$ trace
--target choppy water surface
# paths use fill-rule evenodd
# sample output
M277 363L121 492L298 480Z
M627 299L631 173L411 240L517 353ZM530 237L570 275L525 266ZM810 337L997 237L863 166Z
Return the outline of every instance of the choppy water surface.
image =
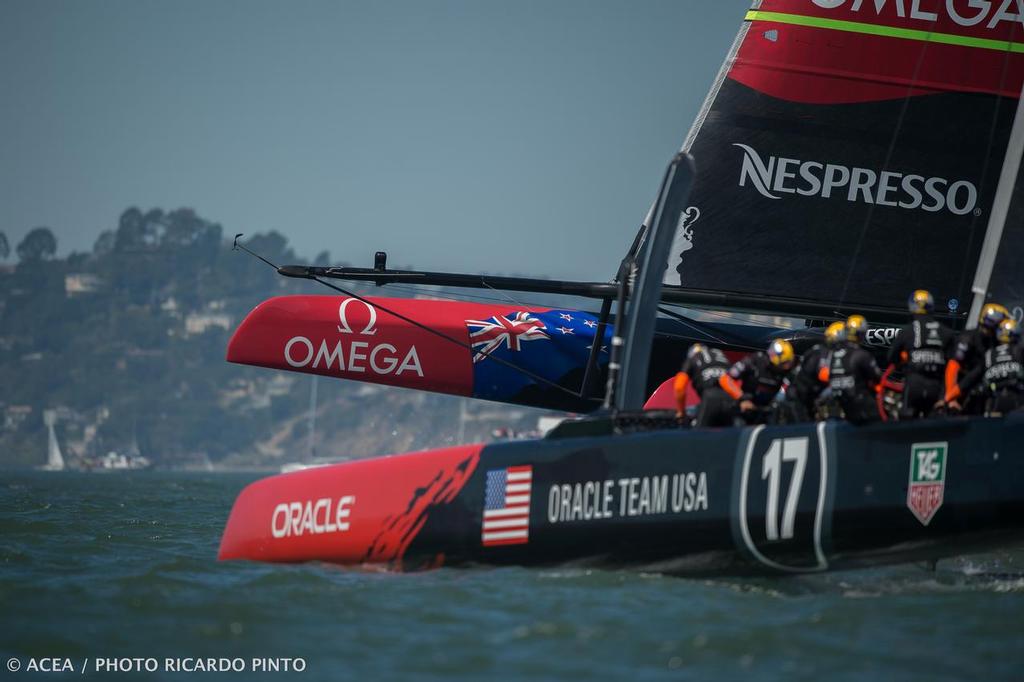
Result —
M23 665L32 657L68 657L79 679L181 679L185 674L166 673L164 658L224 657L245 659L247 671L233 678L325 680L361 679L760 680L1024 680L1024 552L943 562L935 573L913 566L785 579L740 580L689 580L631 572L507 569L446 570L410 575L355 572L322 565L274 566L214 560L220 534L235 495L252 477L233 475L140 473L122 474L25 473L0 475L0 678L9 679L71 678L71 674L27 673ZM95 658L152 657L161 661L157 673L96 672ZM253 659L303 659L304 672L252 674ZM15 674L5 668L11 657L23 667Z

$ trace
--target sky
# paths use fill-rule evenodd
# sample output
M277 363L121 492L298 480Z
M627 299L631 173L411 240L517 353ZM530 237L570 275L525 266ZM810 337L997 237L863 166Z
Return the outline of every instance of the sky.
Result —
M223 226L225 235L279 230L304 257L328 250L335 261L370 267L375 250L388 251L390 265L460 272L512 273L582 280L609 280L652 201L665 166L680 146L741 24L750 0L435 0L313 1L0 0L0 227L14 247L31 227L47 226L57 235L60 254L90 250L101 230L114 229L124 208L190 208Z

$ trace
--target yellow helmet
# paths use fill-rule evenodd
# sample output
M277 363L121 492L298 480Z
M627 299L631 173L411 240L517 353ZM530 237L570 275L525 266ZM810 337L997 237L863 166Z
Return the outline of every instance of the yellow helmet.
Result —
M773 366L788 370L792 365L795 357L794 349L789 341L782 339L778 339L771 342L767 350L767 354L770 362Z
M699 343L692 344L687 353L687 359L690 359L699 353L704 352L704 346Z
M845 326L846 333L845 336L846 340L855 343L861 343L863 340L868 328L868 324L865 317L859 314L855 314L848 317Z
M979 317L979 326L988 329L990 332L995 330L1002 321L1010 317L1009 311L1003 306L997 303L989 303L984 305Z
M911 313L917 315L923 315L932 313L934 309L934 299L929 291L922 289L917 289L911 295L908 301L908 308Z
M1008 317L1000 322L996 331L996 337L999 343L1006 344L1016 342L1020 337L1020 332L1018 323L1014 318Z
M829 325L824 332L824 338L827 345L833 346L842 341L845 336L846 326L844 321L836 321Z

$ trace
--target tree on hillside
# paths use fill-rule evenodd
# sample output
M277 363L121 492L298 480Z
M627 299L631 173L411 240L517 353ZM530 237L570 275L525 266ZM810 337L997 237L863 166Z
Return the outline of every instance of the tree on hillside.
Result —
M159 242L166 227L166 217L163 210L158 208L151 208L143 217L144 233L151 244L155 245Z
M121 214L115 236L115 248L116 252L136 251L141 249L145 244L145 226L142 212L136 207L130 207Z
M99 236L94 243L93 252L95 255L100 256L111 253L114 249L116 238L115 233L110 230L104 230Z
M165 216L163 211L159 209L152 209L144 214L138 207L130 207L121 214L115 236L114 251L123 252L152 251L159 243L165 227Z
M166 214L166 228L162 240L162 245L166 247L180 248L192 245L205 228L208 223L197 215L193 209L181 208Z
M16 251L20 261L25 262L36 261L53 257L57 249L57 241L51 230L45 227L38 227L31 230L17 246Z
M0 232L0 259L6 260L10 253L9 243L6 235L2 232Z

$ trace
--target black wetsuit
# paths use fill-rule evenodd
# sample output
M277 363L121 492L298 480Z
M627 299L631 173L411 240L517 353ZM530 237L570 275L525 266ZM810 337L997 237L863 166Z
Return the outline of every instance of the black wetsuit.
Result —
M772 365L766 352L755 352L737 362L729 369L728 376L738 385L742 394L734 400L740 401L749 400L759 409L740 415L749 423L763 423L768 421L771 411L772 402L783 387L787 372Z
M813 421L816 413L816 402L825 386L819 379L820 368L827 361L828 349L824 344L817 344L811 348L802 356L799 364L793 371L787 395L791 399L797 422Z
M872 354L856 344L844 343L831 351L829 355L829 387L841 406L848 421L855 424L863 424L881 419L877 405L874 387L881 378L881 373Z
M1024 390L1024 348L1019 344L999 344L988 350L984 356L984 370L981 379L986 400L985 414L1002 415L1021 407Z
M687 375L695 391L701 399L694 424L699 427L710 426L732 426L735 412L734 402L721 387L719 381L721 376L729 370L729 361L721 350L714 348L707 348L685 360L681 371Z
M944 371L947 360L953 354L955 334L929 315L915 316L910 324L901 329L890 349L889 363L898 367L902 365L905 376L900 419L926 417L932 412L935 404L944 397Z
M959 337L952 358L959 364L960 370L958 385L960 392L959 401L965 414L982 414L985 410L985 400L981 378L985 370L985 356L988 350L996 345L994 335L989 331L978 328L963 332Z

